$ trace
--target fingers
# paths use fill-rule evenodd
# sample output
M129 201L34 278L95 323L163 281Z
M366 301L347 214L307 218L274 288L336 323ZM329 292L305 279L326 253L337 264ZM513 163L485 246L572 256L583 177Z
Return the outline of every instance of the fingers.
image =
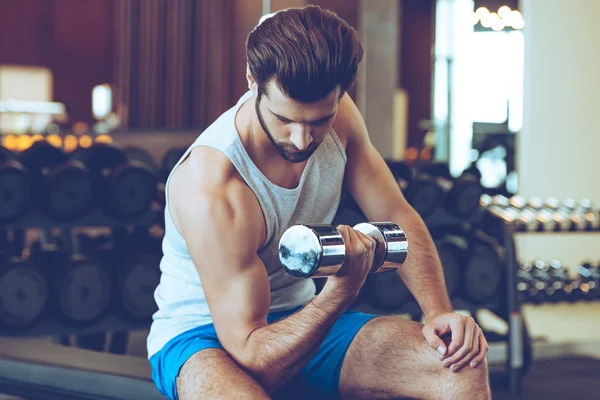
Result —
M458 319L451 322L452 336L452 341L449 347L449 352L450 356L443 361L444 367L450 367L453 371L457 371L461 366L460 362L472 352L473 348L473 344L476 324L472 318L468 317L465 319ZM461 332L455 334L455 329L460 327ZM456 327L452 325L454 323Z
M436 333L433 327L429 325L425 325L422 330L422 333L429 345L434 349L442 356L446 354L447 348L444 342Z
M376 245L376 241L371 237L360 232L346 225L340 225L336 227L342 236L346 250L347 255L354 254L360 254L365 253L369 250L374 249Z
M472 338L472 343L469 347L466 342L464 348L470 348L471 350L467 352L460 360L450 367L453 372L457 372L468 364L475 356L479 354L480 344L479 337L480 339L480 328L475 324L473 324L473 328L471 336Z
M447 352L444 359L446 359L455 355L457 351L461 348L464 342L466 325L463 318L454 318L449 321L450 328L452 335L452 339Z
M489 349L489 347L482 330L479 327L479 353L475 356L471 362L470 367L475 368L482 363L485 359Z

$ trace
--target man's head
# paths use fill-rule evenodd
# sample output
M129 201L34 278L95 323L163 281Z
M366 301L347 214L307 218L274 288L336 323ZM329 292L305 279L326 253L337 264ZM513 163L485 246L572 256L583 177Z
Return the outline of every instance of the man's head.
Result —
M250 86L257 91L256 110L260 123L282 157L291 162L303 162L314 152L333 123L339 102L344 93L354 85L358 71L358 65L363 55L363 50L355 30L333 13L314 6L309 6L302 8L286 9L261 22L249 35L247 41L248 78Z

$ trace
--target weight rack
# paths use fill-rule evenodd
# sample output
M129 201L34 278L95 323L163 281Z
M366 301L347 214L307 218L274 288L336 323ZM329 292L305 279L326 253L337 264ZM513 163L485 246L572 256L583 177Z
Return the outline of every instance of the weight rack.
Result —
M160 210L159 204L154 204L151 210L137 218L130 220L120 220L109 216L100 210L95 208L81 218L71 221L59 221L48 218L36 209L31 210L19 220L0 225L0 231L36 229L42 231L53 229L58 229L64 232L74 228L91 228L104 227L109 228L144 227L153 225ZM38 336L56 336L76 334L104 333L108 331L124 331L147 328L149 323L128 321L110 313L89 326L81 327L65 325L46 316L34 326L14 331L0 327L0 336L15 337ZM72 236L64 233L61 237L66 249L73 249Z
M517 287L518 279L519 260L517 254L515 239L516 234L542 234L565 233L598 233L600 231L592 229L585 229L581 230L569 229L564 230L560 229L548 230L537 229L531 230L524 229L522 221L508 217L498 209L494 211L488 211L488 215L493 217L502 225L502 239L505 250L507 289L507 297L506 302L508 319L509 333L507 363L509 386L511 393L516 394L521 393L522 389L523 369L524 362L523 337L523 329L524 321L521 308L521 304Z

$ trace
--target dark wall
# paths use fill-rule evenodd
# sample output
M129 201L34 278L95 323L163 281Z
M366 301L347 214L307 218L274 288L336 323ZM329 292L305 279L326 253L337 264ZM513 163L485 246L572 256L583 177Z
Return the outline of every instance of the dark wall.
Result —
M73 120L91 120L91 90L95 85L115 81L113 67L114 45L114 0L0 0L0 59L0 63L44 66L50 68L54 75L54 99L68 104L69 112ZM421 146L425 132L419 128L419 120L431 118L432 61L432 49L434 38L434 0L403 0L400 15L401 45L399 75L400 86L407 90L409 97L408 146ZM228 87L222 88L228 95L230 105L247 89L245 78L245 38L261 16L261 0L232 0L233 6L231 18L231 52ZM359 0L317 0L311 3L333 10L355 27L359 28ZM288 0L284 3L299 5L308 2Z
M422 147L425 133L419 126L420 120L430 120L432 116L432 108L433 60L435 9L435 0L404 0L400 12L400 24L401 46L399 67L400 87L407 91L409 103L408 116L408 128L407 147Z
M67 104L69 113L73 120L92 120L91 99L91 90L96 85L112 81L113 75L112 45L113 41L113 0L0 0L0 63L6 64L49 67L54 75L54 100Z

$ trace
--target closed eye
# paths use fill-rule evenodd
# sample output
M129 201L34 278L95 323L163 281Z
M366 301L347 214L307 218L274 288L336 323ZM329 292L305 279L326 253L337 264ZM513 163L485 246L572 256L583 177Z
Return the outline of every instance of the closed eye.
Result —
M327 123L328 123L331 118L331 116L330 116L323 119L311 122L311 125L323 125Z
M292 121L283 117L276 115L278 116L276 116L278 120L284 123L292 123Z

